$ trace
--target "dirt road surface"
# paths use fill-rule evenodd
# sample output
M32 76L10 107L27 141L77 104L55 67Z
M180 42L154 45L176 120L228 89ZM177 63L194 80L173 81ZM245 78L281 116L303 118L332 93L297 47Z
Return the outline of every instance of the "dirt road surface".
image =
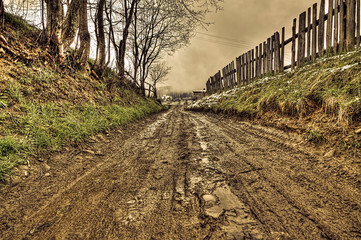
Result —
M26 179L0 189L0 239L216 239L361 239L361 193L360 160L354 160L354 166L345 166L335 157L325 158L300 144L302 140L299 136L214 115L186 112L180 107L173 107L169 110L119 131L114 131L107 135L98 135L79 147L55 154L43 163L31 165Z

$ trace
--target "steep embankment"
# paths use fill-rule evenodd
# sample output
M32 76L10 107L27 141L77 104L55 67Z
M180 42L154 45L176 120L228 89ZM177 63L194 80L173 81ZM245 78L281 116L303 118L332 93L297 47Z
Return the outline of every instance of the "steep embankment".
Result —
M305 141L320 144L327 144L333 146L336 150L336 154L342 152L356 156L360 156L361 137L361 50L359 49L342 55L325 58L321 58L315 63L306 65L298 69L274 76L268 76L244 86L205 97L187 108L191 110L219 112L240 116L245 119L249 119L264 124L304 134ZM334 154L334 151L328 154Z
M14 166L28 163L34 159L54 151L58 151L67 145L75 145L91 135L117 126L121 126L155 112L160 111L163 107L155 101L141 97L130 88L125 87L109 88L109 82L114 82L116 75L109 69L103 78L98 78L76 70L72 68L70 62L66 60L61 65L55 62L47 49L48 45L40 41L40 32L20 19L7 14L4 28L0 32L0 181L11 180L9 173ZM20 177L26 177L29 173L25 170Z

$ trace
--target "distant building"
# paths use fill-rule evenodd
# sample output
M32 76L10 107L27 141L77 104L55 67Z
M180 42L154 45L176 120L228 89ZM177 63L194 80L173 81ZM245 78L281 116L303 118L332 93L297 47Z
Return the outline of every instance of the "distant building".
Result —
M196 90L194 91L193 92L193 99L199 99L205 97L206 93L206 90Z

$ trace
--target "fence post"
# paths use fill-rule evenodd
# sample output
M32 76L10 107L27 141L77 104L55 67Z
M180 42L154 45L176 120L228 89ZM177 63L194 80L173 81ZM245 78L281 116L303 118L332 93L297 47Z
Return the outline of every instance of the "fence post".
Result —
M280 66L281 69L279 70L282 72L284 71L285 59L285 27L282 28L281 45Z
M258 67L258 76L260 77L262 74L262 44L259 44L259 52Z
M357 0L356 3L356 42L358 48L360 44L360 0Z
M281 64L280 55L281 57L280 48L280 36L279 32L276 32L275 35L275 45L274 43L275 49L275 59L274 64L275 68L275 72L278 73L281 71Z
M312 7L308 8L307 17L307 55L306 53L307 57L307 60L310 60L311 58L311 8Z
M220 70L216 73L215 78L218 83L219 89L221 89L222 91L223 88L221 76L221 74Z
M251 51L251 79L254 79L255 75L255 57L254 52L255 52L253 48Z
M319 56L323 56L324 52L324 28L325 10L325 0L321 0L320 10L319 19L319 23L318 40L318 46Z
M271 72L273 75L275 68L275 63L274 65L275 57L275 46L274 48L275 44L274 45L275 41L275 34L271 36L271 55L270 53L271 61Z
M246 63L245 54L242 54L241 58L241 62L242 70L241 69L242 73L242 85L244 85L246 80L246 72L245 67L246 69Z
M265 40L263 43L263 75L266 75L267 71L267 44Z
M296 23L297 19L296 18L293 20L292 35L292 44L291 55L292 53L291 62L291 66L293 70L295 67L296 56L295 58L296 52L295 53L296 48Z
M268 38L267 41L267 73L270 74L271 72L271 63L270 65L271 59L271 38Z
M346 9L347 11L347 16L346 27L347 25L346 34L346 49L347 51L351 51L354 47L355 43L355 9L356 1L354 0L348 0L346 1L347 5Z
M297 63L298 68L304 62L305 54L305 35L306 17L306 12L304 12L300 14L299 19L299 25L298 42L298 46Z
M317 24L317 4L316 2L313 6L313 12L312 29L312 61L314 62L316 60L317 48L316 43L317 45L317 38L316 33L317 35L317 28L316 30Z
M338 48L339 53L343 52L345 44L345 38L346 34L345 33L346 29L345 22L345 5L344 0L340 0L340 35L339 46L339 50Z
M329 0L328 13L327 24L326 41L326 51L328 55L331 51L332 47L332 33L333 25L332 27L333 21L333 0Z
M339 23L339 19L338 15L339 11L339 0L335 0L335 7L334 14L335 12L334 25L334 53L335 55L338 51L338 37Z

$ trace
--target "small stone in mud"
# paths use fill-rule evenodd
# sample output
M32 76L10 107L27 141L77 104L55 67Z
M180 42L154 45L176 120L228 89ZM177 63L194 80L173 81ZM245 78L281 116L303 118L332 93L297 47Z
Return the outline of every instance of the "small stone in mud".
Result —
M50 173L45 173L44 176L46 177L50 176Z
M19 168L17 169L22 170L29 170L29 167L26 165L21 165L17 167Z
M215 196L211 195L203 195L203 200L208 203L208 202L212 202L215 203L217 199L216 198Z
M46 171L49 171L51 169L49 165L45 164L43 166Z
M25 177L27 177L31 174L26 170L24 170L23 173Z

